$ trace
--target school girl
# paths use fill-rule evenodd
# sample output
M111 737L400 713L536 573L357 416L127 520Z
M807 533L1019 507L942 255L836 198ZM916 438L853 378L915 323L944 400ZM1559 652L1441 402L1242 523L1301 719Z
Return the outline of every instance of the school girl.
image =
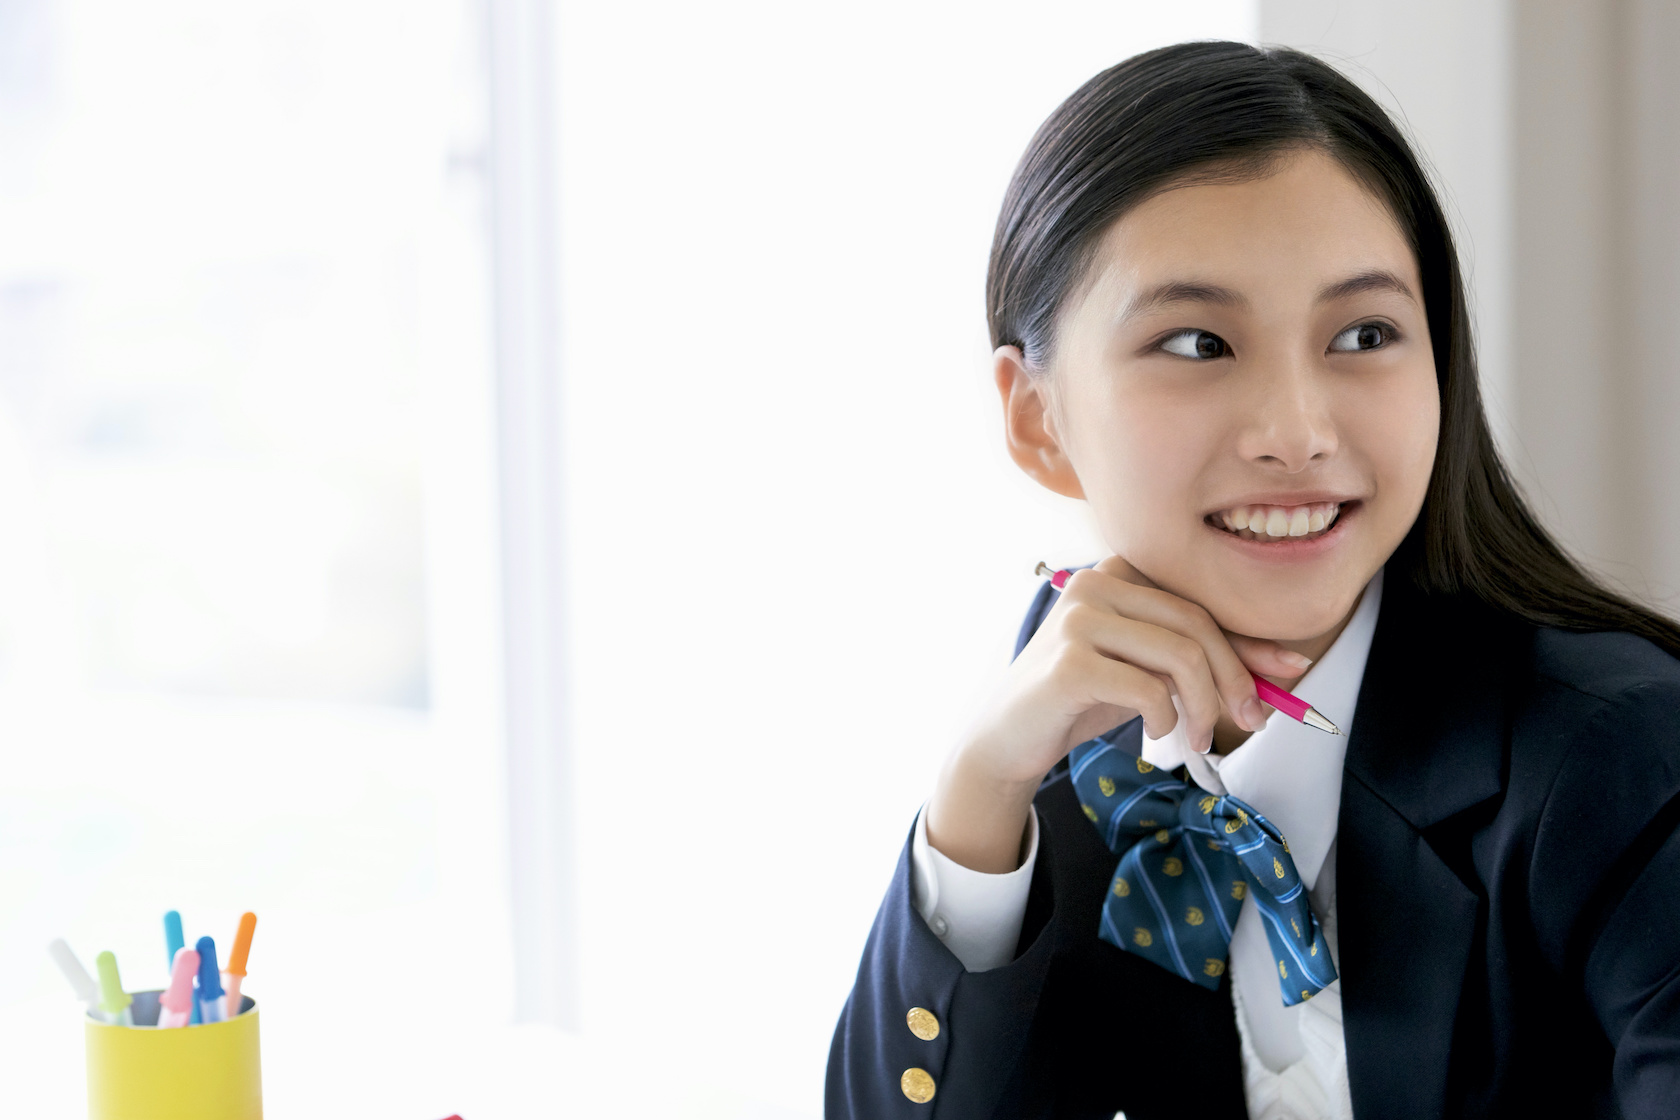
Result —
M1110 554L1032 602L1008 674L951 754L907 841L834 1037L826 1085L829 1117L1397 1117L1680 1117L1680 628L1595 583L1537 523L1495 452L1481 403L1461 271L1440 204L1401 133L1378 105L1327 64L1293 51L1205 41L1142 54L1096 76L1059 107L1034 137L1008 188L991 255L986 300L1009 453L1041 485L1088 502ZM1251 671L1300 696L1344 733L1334 736L1262 706Z

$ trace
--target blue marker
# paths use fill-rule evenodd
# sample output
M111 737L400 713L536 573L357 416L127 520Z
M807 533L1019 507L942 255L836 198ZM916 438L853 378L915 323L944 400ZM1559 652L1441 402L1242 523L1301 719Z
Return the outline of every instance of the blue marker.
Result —
M224 1020L222 997L224 993L217 962L215 945L212 937L204 936L198 940L196 948L200 958L195 1001L199 1005L202 1023L216 1023Z

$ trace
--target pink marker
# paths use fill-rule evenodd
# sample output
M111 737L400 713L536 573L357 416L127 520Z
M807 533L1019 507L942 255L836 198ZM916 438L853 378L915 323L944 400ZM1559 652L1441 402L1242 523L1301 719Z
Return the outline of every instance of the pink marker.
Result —
M170 984L159 998L160 1008L157 1026L161 1028L185 1027L189 1024L194 1000L193 983L199 967L199 955L195 949L183 948L177 951L173 964Z
M1295 720L1331 734L1341 735L1339 728L1329 719L1298 697L1280 688L1250 671L1260 700ZM1052 586L1061 591L1072 572L1064 569L1052 571L1047 564L1040 562L1035 569L1035 574L1048 577Z

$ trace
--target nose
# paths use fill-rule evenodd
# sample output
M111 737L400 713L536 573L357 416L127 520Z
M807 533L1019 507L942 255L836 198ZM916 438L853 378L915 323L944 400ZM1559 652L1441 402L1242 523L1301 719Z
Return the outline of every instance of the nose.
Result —
M1289 475L1330 460L1338 450L1338 438L1330 407L1331 386L1326 380L1329 371L1316 370L1309 359L1288 359L1253 369L1242 405L1245 413L1236 448L1245 460Z

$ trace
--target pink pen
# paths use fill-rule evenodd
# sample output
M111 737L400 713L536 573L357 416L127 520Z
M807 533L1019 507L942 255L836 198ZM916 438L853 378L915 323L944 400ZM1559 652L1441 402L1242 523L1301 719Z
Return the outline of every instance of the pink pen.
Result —
M159 998L160 1009L157 1026L161 1028L185 1027L189 1024L193 1002L193 982L199 967L199 955L195 949L183 948L177 951L172 968L170 984Z
M1336 735L1341 735L1339 728L1329 719L1301 699L1251 672L1259 699L1289 717L1309 726ZM1051 570L1047 564L1040 562L1035 569L1035 574L1049 578L1051 583L1058 591L1062 589L1071 573L1067 570Z

